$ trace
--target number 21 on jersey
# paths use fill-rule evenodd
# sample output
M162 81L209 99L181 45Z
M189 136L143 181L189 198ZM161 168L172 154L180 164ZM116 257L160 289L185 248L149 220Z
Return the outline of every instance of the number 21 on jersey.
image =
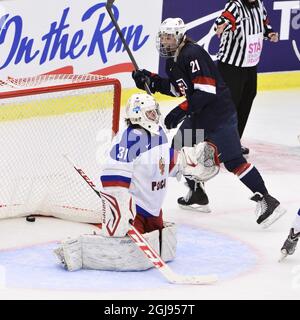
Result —
M191 60L190 65L192 69L192 73L196 73L194 72L200 71L200 67L197 59L192 61Z

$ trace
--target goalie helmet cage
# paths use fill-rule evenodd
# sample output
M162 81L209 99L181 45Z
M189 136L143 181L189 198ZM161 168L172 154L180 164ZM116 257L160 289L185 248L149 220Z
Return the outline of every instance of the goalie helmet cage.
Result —
M121 87L119 80L95 75L69 75L57 74L18 79L9 79L0 83L0 145L1 149L0 166L0 219L26 216L34 214L52 216L68 220L92 223L101 223L101 203L99 199L73 170L63 155L68 154L84 167L88 169L88 173L95 181L99 181L101 165L105 160L105 152L108 148L112 137L119 129Z

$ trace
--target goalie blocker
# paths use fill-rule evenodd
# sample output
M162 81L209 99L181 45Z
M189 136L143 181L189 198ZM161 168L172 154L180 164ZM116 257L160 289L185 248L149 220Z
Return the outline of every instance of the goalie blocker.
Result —
M153 264L147 259L143 253L128 236L122 237L106 237L99 235L81 235L81 236L63 241L60 245L54 252L59 259L60 263L69 271L74 271L82 269L107 270L110 271L139 271L146 270L153 267ZM164 221L164 227L161 232L161 242L160 239L160 232L156 230L143 235L153 248L160 254L162 259L166 262L171 261L175 258L177 241L176 236L176 224Z

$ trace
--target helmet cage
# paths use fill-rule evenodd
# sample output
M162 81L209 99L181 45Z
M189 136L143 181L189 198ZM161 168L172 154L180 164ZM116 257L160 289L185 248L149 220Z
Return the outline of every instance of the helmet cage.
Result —
M156 39L156 46L159 53L161 57L174 57L176 52L186 33L186 28L184 23L182 19L178 18L169 18L164 20L161 25L158 33Z
M160 115L159 106L157 102L155 101L153 97L147 94L135 94L129 99L126 110L126 119L129 120L133 124L137 124L152 133L157 134L159 133L159 125Z

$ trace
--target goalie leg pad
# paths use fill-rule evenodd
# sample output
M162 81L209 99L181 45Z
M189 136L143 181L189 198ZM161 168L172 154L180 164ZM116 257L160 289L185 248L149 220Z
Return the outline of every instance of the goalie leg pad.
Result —
M105 237L98 235L81 235L83 268L88 269L115 271L137 271L146 270L154 266L152 264L144 255L144 254L128 236L115 238L113 237ZM149 233L143 235L153 248L159 252L159 231L157 230Z
M99 235L82 235L80 237L63 241L59 247L54 251L62 265L69 271L75 271L82 268L87 269L113 271L142 271L152 268L153 264L144 256L144 254L128 236L124 237L107 237ZM175 258L177 241L176 236L176 227L174 223L164 222L164 227L161 232L161 257L166 262L171 261ZM160 251L160 240L159 229L142 235L159 254Z
M161 258L166 262L174 260L176 256L177 236L177 228L175 224L175 223L168 222L164 222L164 228L162 229L161 240Z
M107 237L99 235L83 235L78 238L63 241L60 246L54 252L65 269L69 271L75 271L81 269L87 269L111 271L139 271L146 270L153 267L152 263L147 259L145 258L144 254L128 236L124 237ZM145 238L156 251L159 252L159 231L157 230L150 233L143 234Z
M66 240L61 243L60 247L54 250L54 252L65 269L69 271L75 271L80 269L83 267L82 258L82 253L81 240L79 236L78 238L70 239Z

